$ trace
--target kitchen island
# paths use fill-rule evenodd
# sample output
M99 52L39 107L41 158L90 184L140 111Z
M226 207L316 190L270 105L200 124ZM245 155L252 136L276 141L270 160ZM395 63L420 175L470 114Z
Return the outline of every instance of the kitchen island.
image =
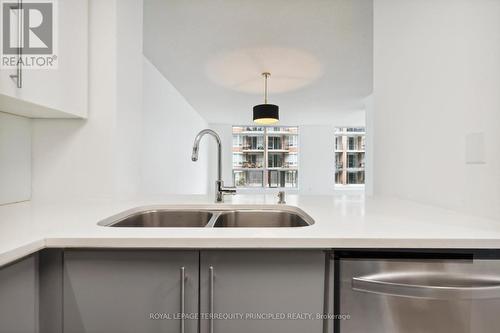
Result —
M365 317L361 304L368 302L378 308L380 295L352 304L361 294L356 292L347 298L340 298L351 290L351 283L359 274L361 290L385 294L375 287L391 281L370 281L380 275L364 277L366 272L388 272L400 266L410 271L427 268L431 278L446 267L471 275L470 284L497 282L473 278L485 267L492 272L498 270L496 261L483 262L483 258L496 259L500 248L500 221L462 214L409 201L379 197L366 198L358 194L342 194L331 196L310 196L288 195L286 206L277 204L275 195L235 195L222 204L215 204L209 196L177 196L119 201L115 200L31 202L19 203L0 207L0 326L0 332L21 329L27 332L156 332L164 330L186 332L325 332L341 326L348 332L357 331L358 321L332 320L346 309L356 315L357 320ZM144 210L161 208L218 210L223 209L284 209L290 212L303 212L309 226L270 228L196 227L176 228L110 227L97 224L112 216L137 207ZM362 323L370 327L377 326L378 318L366 319ZM497 294L481 292L481 297Z
M66 200L46 202L33 201L0 206L0 266L16 260L45 248L171 248L184 249L217 248L347 249L369 248L416 249L500 249L500 221L481 217L467 215L410 201L381 197L366 197L354 194L342 194L331 196L303 196L290 194L287 198L287 205L300 208L314 220L314 224L306 227L292 228L116 228L97 226L98 222L118 213L135 207L155 205L216 205L211 197L199 195L161 197L119 201L115 200L71 201ZM246 205L276 205L275 194L264 195L238 195L226 198L226 202L217 206Z

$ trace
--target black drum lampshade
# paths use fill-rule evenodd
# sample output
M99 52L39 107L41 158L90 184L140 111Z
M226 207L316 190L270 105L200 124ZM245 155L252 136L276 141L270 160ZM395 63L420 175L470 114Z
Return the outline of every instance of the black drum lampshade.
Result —
M260 104L253 107L253 120L256 124L263 125L268 125L277 123L279 120L279 106L272 104Z

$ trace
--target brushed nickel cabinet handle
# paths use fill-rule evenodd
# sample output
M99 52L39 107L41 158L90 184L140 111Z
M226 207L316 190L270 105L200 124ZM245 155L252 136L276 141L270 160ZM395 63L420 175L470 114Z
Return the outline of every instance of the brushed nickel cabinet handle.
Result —
M180 328L180 332L183 333L185 332L185 284L186 278L185 271L185 267L181 267L180 271L181 287L180 309L181 315Z
M209 333L213 333L214 331L214 324L213 320L214 312L214 267L210 265L209 270L210 287L209 308L209 312L210 316L209 321Z
M23 36L23 17L22 4L22 0L18 0L17 2L18 16L17 20L18 28L18 49L17 56L18 54L18 59L16 67L16 74L10 74L10 78L16 81L17 88L22 88L22 64L21 60L22 56Z

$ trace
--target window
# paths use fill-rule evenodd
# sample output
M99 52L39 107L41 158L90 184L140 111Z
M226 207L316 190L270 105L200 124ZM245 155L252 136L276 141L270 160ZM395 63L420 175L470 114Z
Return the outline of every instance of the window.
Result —
M233 126L233 179L235 186L242 188L296 188L298 185L298 127L275 127Z
M360 185L364 185L365 181L365 127L355 127L351 128L347 127L335 128L335 159L336 163L335 168L335 184L339 186Z

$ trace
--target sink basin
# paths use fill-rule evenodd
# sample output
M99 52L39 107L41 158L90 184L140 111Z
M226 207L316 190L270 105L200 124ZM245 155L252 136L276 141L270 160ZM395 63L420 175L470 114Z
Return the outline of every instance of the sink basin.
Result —
M106 225L108 226L115 227L169 227L173 228L186 227L205 227L213 216L213 213L204 211L188 210L150 210L148 211L144 211L129 215L115 222Z
M250 205L229 205L227 206L192 206L179 208L179 206L159 206L139 207L121 213L108 218L98 223L99 226L134 228L138 227L147 228L276 228L305 227L313 224L314 222L309 216L297 208L286 206L257 206L257 208Z
M292 227L302 227L309 226L311 223L306 222L302 217L295 213L286 211L270 210L238 210L236 211L222 212L217 218L214 224L214 228L225 227L243 227L247 228Z

